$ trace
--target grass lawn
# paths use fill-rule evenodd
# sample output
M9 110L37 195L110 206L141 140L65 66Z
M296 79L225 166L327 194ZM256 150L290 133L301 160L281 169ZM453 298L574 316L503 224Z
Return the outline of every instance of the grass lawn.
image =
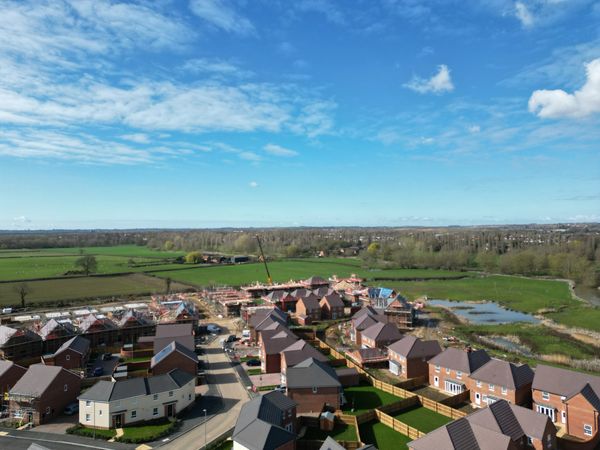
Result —
M547 317L557 322L571 327L580 328L585 328L600 332L600 308L596 307L589 307L579 304L579 306L566 308L559 312L547 314Z
M420 406L418 406L405 410L394 416L398 420L404 423L423 432L428 433L451 421L452 419Z
M208 448L212 450L231 450L233 447L233 441L229 439L228 439L219 443L218 445L214 446L209 445Z
M109 277L81 277L65 279L34 281L26 282L32 291L27 297L27 303L37 303L88 299L118 297L130 295L153 294L165 292L165 283L164 279L138 274L131 275ZM0 305L18 305L20 301L15 288L19 283L0 283ZM173 282L172 289L185 289L186 286Z
M343 408L344 413L355 415L361 414L367 411L383 405L393 403L402 399L400 398L375 388L370 385L362 385L358 386L346 388L344 390L345 397L347 401Z
M302 279L315 275L323 277L328 277L334 274L344 278L353 274L369 279L377 277L420 278L447 276L465 276L465 273L439 270L404 269L369 270L359 267L356 261L340 258L336 259L332 258L324 260L314 259L275 261L269 263L269 269L274 281L279 282L287 281L291 279ZM216 284L226 284L237 286L248 284L257 281L264 281L266 276L264 270L264 266L260 263L240 264L242 265L200 267L170 272L157 272L157 276L169 276L176 280L200 286ZM381 282L380 284L388 285L388 282Z
M463 325L455 327L459 333L467 335L490 335L517 336L522 344L529 348L534 354L546 354L544 355L556 354L568 356L577 359L587 359L596 357L598 352L597 348L592 345L584 343L573 338L566 334L558 332L542 325L520 324L500 324L496 325Z
M134 442L134 443L150 441L154 440L162 436L173 428L174 424L170 422L166 422L168 423L153 425L137 426L127 427L123 428L123 436L120 437L119 440Z
M400 450L404 450L408 448L407 445L412 439L394 430L379 422L373 421L360 425L360 430L361 440L366 443L373 444L379 449L385 450L389 449Z
M260 368L251 368L247 370L248 375L260 375L262 372Z
M355 427L350 425L344 424L336 424L334 428L331 432L321 430L317 428L307 427L306 432L304 439L309 440L325 440L329 436L336 440L341 441L357 441L357 436Z
M127 363L134 363L148 361L148 363L151 359L151 357L147 356L143 357L135 357L126 359L122 362Z

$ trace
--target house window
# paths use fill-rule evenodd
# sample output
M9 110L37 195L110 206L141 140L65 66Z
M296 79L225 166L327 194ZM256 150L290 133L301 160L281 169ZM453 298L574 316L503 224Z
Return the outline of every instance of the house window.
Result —
M480 388L482 387L482 383L481 381L477 381L476 384L477 387Z
M313 386L312 389L313 394L316 394L318 392L318 388L315 386Z
M136 410L132 410L131 413L131 418L136 418L137 415L137 411Z
M550 399L550 395L549 392L542 392L542 397L544 400L548 400Z
M46 407L46 414L50 414L51 409L48 405L48 407Z
M102 416L103 413L102 410L98 410L98 415L101 416Z
M506 387L502 387L501 390L501 391L503 395L507 395L507 389Z
M584 424L584 434L587 436L592 436L592 425L586 424Z
M168 393L169 397L173 397L173 391L169 391L169 395Z
M495 385L493 384L489 384L489 391L494 391L495 389Z
M188 394L188 400L192 401L190 400L192 400L192 395L190 394Z
M291 418L292 416L292 409L289 409L288 412L288 417Z
M456 373L457 379L461 379L462 377L462 373L461 371L457 371Z
M445 369L446 373L446 374L450 374L450 369L448 368Z
M533 439L529 436L527 436L527 444L531 446L533 445Z
M86 422L90 422L91 420L91 416L88 412L85 416L85 420Z
M67 392L68 390L68 386L66 383L64 386L64 392Z
M153 416L157 416L158 414L158 408L154 407L156 408L153 408Z
M435 365L435 372L439 373L440 371L440 367L439 365Z
M158 394L154 394L153 396L153 400L157 400L158 398Z
M91 402L90 400L86 400L85 403L86 407L87 407L91 406Z
M67 361L70 361L70 355L67 354L65 357L66 362Z

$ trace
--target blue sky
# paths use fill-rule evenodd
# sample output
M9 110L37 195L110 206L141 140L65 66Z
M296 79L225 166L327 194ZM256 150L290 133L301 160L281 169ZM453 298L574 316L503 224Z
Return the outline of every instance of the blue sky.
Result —
M212 0L125 2L103 0L61 1L0 1L0 229L338 225L424 225L600 221L600 0L346 0Z

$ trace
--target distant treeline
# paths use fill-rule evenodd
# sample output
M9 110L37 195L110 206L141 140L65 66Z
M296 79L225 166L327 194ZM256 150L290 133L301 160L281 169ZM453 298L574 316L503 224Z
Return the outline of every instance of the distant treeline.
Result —
M256 255L258 251L255 235L259 234L267 257L348 256L358 255L368 267L435 268L457 270L474 269L511 274L550 276L568 278L589 286L598 286L600 282L600 224L566 225L543 225L483 227L397 228L285 228L263 229L167 230L154 230L51 232L0 233L0 249L23 248L84 247L132 244L170 251L193 251Z

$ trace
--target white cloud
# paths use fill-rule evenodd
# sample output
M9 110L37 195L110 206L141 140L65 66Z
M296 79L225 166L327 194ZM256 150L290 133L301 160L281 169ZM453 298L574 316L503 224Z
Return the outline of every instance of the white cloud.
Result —
M264 150L271 155L287 157L293 157L298 155L298 152L275 144L269 144L265 145Z
M534 22L534 18L532 14L525 3L519 1L515 3L515 15L522 25L527 28L533 26Z
M254 188L260 187L259 186L259 185L256 181L252 181L249 183L249 187Z
M147 144L151 141L148 135L141 133L134 133L132 134L127 134L119 136L123 139L142 144Z
M241 35L254 35L256 31L252 23L245 17L237 13L233 7L229 5L229 2L225 0L192 0L190 3L190 9L194 14L210 23L216 27L228 32Z
M600 57L585 65L587 78L585 84L578 90L571 94L560 89L554 90L538 90L534 91L530 98L528 103L529 111L543 118L578 117L583 117L600 112Z
M219 75L230 75L240 77L248 77L252 75L251 71L243 69L236 64L229 61L218 58L195 58L187 61L182 65L182 69L194 73L205 73Z
M297 10L304 12L314 12L322 14L331 22L335 24L345 24L346 20L341 10L330 0L296 0L293 4Z
M254 152L248 151L243 151L238 154L238 155L241 159L249 161L257 162L261 160L263 158L262 157Z
M453 90L454 86L451 79L449 68L443 64L438 67L438 72L429 79L424 79L414 75L413 79L410 82L403 85L405 87L420 93L438 93L449 92Z
M469 132L475 134L480 132L481 131L481 127L478 125L473 125L468 128Z

